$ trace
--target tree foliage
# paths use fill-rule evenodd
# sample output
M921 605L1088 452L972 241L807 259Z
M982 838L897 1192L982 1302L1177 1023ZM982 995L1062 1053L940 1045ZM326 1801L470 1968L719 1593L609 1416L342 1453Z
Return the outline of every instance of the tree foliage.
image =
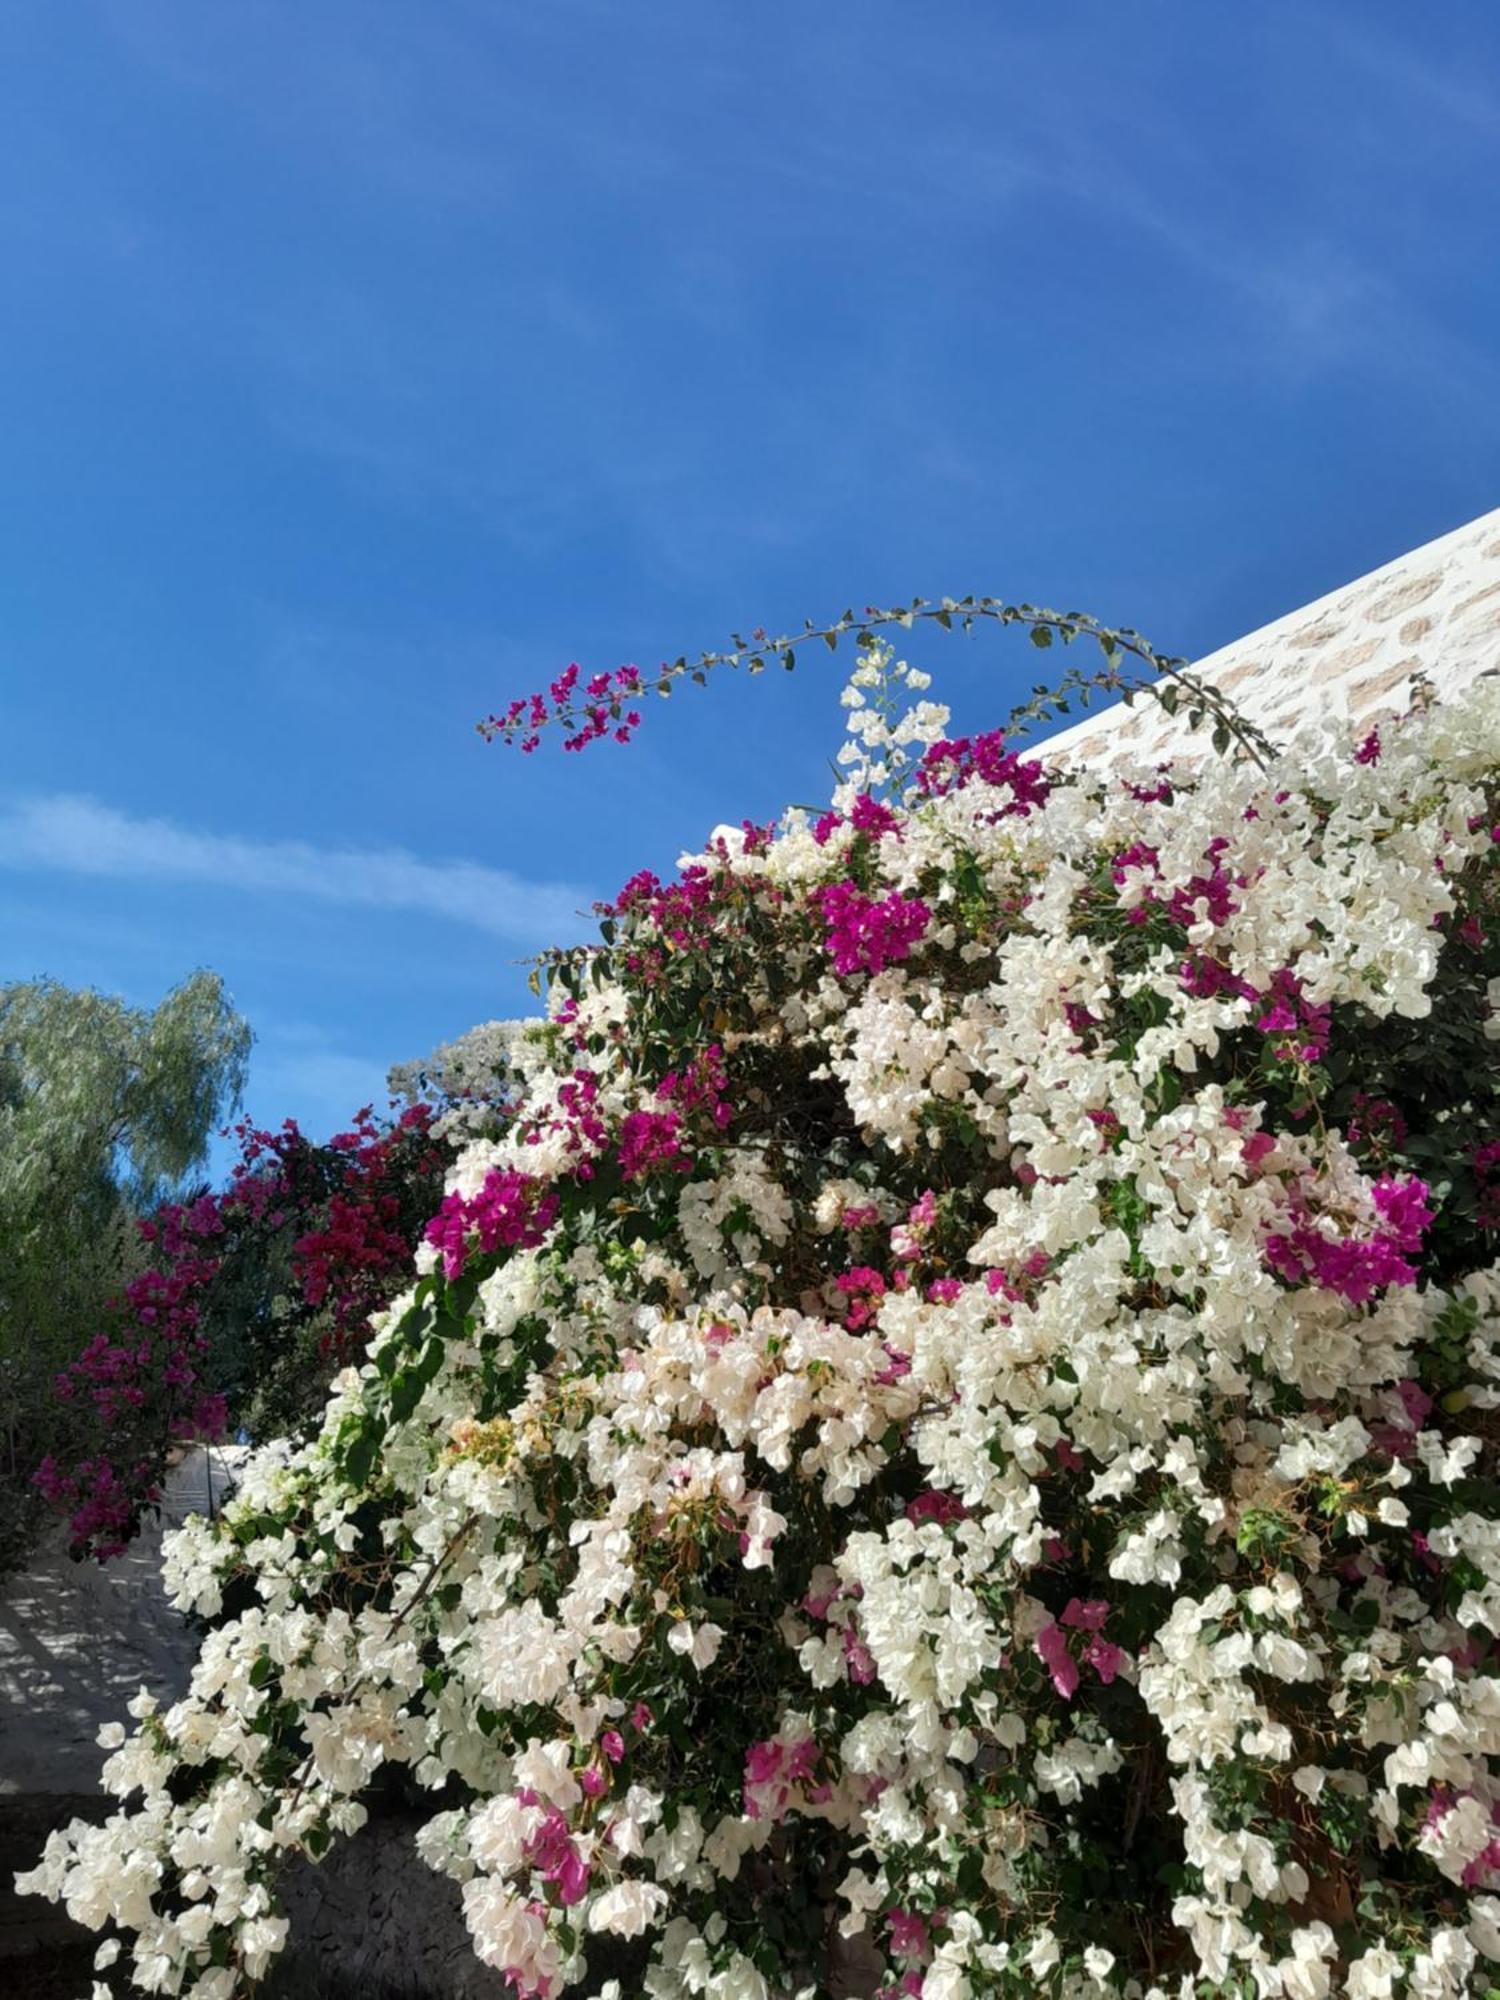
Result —
M55 1397L52 1378L95 1330L111 1298L141 1265L135 1222L204 1163L213 1131L239 1100L252 1036L217 975L200 969L151 1009L135 1008L117 997L44 979L0 987L0 1382L0 1567L18 1558L37 1517L32 1473L48 1452L84 1450L92 1428L92 1415Z

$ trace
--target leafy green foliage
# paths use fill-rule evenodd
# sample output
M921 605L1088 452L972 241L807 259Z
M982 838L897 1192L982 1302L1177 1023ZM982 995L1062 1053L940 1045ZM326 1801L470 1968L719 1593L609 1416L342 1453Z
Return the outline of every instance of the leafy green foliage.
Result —
M21 1559L39 1515L31 1473L47 1454L87 1455L90 1421L83 1408L57 1400L53 1377L97 1330L108 1301L142 1264L135 1222L203 1163L210 1135L241 1094L252 1033L215 974L200 970L152 1009L132 1008L119 998L43 980L0 987L0 1394L0 1570Z

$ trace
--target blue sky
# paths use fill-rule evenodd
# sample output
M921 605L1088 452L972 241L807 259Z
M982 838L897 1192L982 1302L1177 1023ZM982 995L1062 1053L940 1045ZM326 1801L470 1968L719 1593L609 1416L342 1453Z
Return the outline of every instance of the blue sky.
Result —
M385 1069L482 1019L526 1010L524 954L584 928L575 912L643 864L663 868L715 823L822 796L840 724L835 661L662 704L632 748L520 758L479 742L474 720L578 658L589 669L714 645L729 631L907 595L980 590L1085 608L1197 655L1500 501L1500 15L1489 1L1269 0L1231 11L1192 0L763 4L350 0L206 7L169 0L13 0L0 14L0 326L0 978L46 974L151 1001L199 963L220 969L257 1030L250 1107L327 1131L379 1090ZM1036 676L1028 648L930 637L915 649L967 725L993 720Z

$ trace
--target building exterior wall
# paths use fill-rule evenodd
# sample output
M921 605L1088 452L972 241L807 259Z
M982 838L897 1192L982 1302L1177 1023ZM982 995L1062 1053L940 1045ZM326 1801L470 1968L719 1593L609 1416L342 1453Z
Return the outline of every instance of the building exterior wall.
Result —
M1279 743L1318 718L1363 726L1410 706L1419 676L1444 699L1455 699L1482 674L1500 670L1500 508L1194 662L1193 671L1230 696L1241 712ZM1183 717L1172 718L1150 697L1101 709L1043 741L1038 751L1049 762L1084 764L1140 759L1149 763L1195 747Z

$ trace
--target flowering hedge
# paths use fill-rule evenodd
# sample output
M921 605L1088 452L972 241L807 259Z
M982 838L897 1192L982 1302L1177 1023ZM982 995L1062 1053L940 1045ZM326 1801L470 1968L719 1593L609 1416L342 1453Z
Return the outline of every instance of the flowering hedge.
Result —
M147 1510L158 1504L170 1454L184 1442L221 1440L231 1422L260 1436L295 1428L320 1412L335 1368L363 1347L370 1315L398 1291L450 1155L435 1136L432 1107L418 1101L387 1123L363 1107L348 1130L314 1143L289 1119L273 1132L242 1119L233 1129L241 1151L224 1189L164 1203L136 1226L151 1262L124 1285L107 1322L56 1378L57 1397L89 1412L91 1437L88 1452L70 1459L43 1457L34 1479L45 1498L68 1517L71 1552L105 1562L125 1551Z
M852 729L831 811L720 831L669 883L637 875L604 916L597 949L553 962L549 1012L515 1045L522 1086L506 1120L462 1153L407 1292L382 1318L368 1359L340 1376L315 1443L261 1452L219 1523L184 1528L166 1555L175 1601L217 1623L181 1703L138 1699L104 1769L121 1811L55 1836L27 1886L129 1934L140 1988L226 2000L282 1946L276 1867L358 1827L374 1774L395 1763L432 1796L421 1852L458 1881L476 1950L524 1997L598 1989L600 1941L631 1940L627 1993L741 2000L853 1990L862 1995L1464 1995L1500 1982L1500 1507L1493 1448L1500 1395L1495 979L1500 689L1419 711L1358 744L1308 737L1283 756L1164 771L1049 774L990 737L950 739L921 679L871 642L847 695Z

